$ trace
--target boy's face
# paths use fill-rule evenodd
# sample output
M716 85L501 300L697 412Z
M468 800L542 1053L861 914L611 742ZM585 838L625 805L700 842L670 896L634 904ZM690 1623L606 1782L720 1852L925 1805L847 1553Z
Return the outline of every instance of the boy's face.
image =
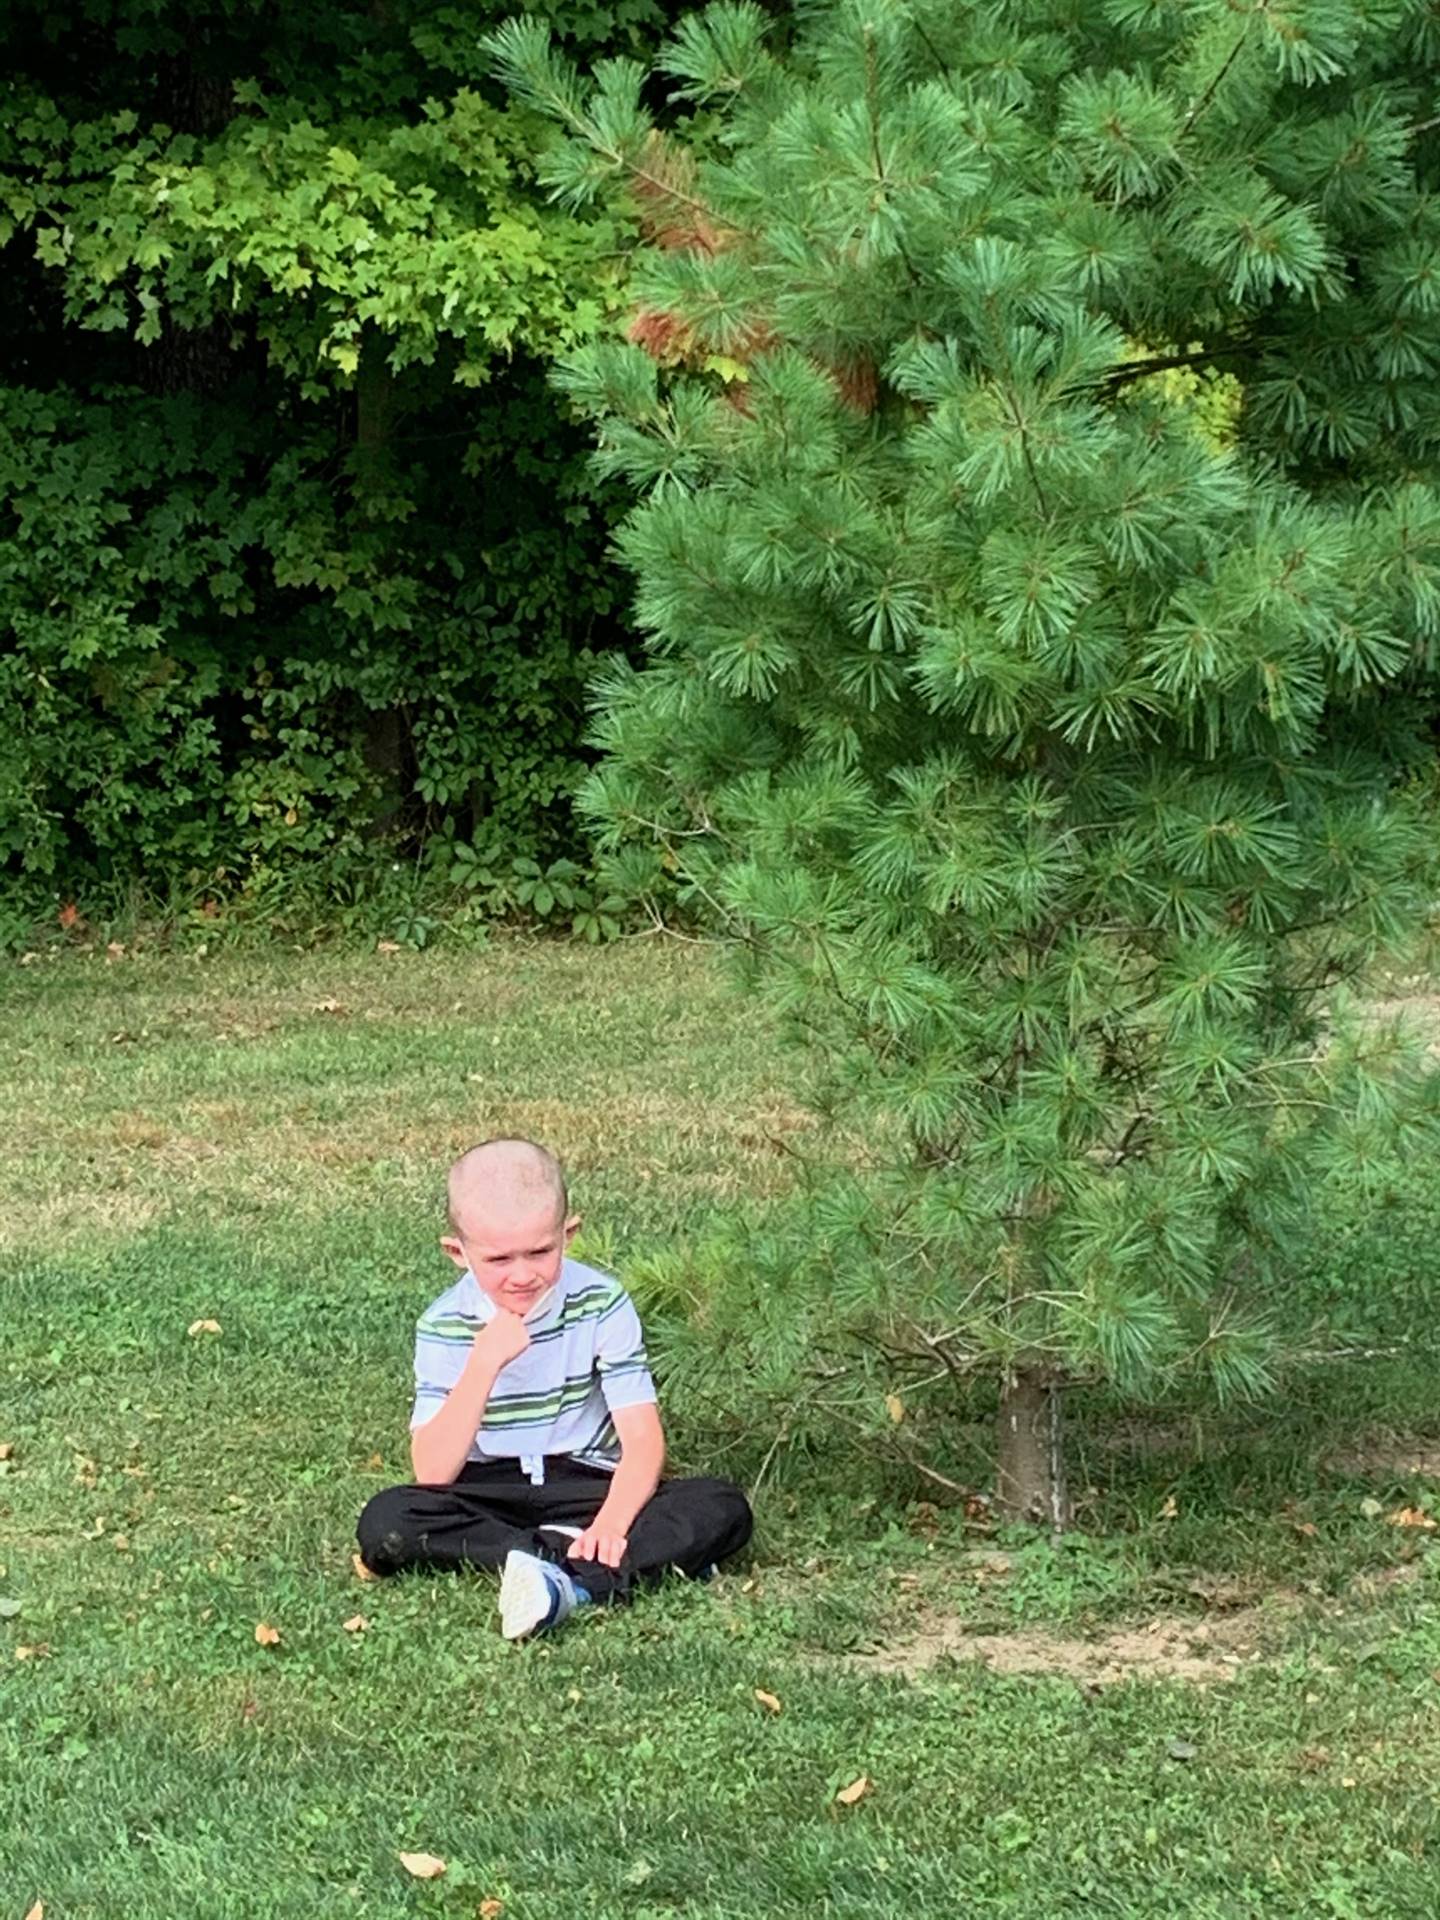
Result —
M523 1318L556 1283L566 1249L580 1224L578 1216L559 1217L549 1197L473 1204L461 1211L455 1233L442 1237L441 1247L461 1271L470 1268L483 1292L498 1306Z

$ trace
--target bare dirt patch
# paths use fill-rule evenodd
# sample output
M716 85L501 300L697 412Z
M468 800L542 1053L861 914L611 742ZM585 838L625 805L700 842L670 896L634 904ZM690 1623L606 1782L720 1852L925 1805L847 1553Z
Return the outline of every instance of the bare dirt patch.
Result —
M1217 1620L1164 1616L1092 1637L1067 1637L1050 1630L1030 1629L1007 1632L976 1632L954 1619L933 1618L905 1641L874 1653L850 1656L852 1665L869 1672L917 1674L944 1658L979 1661L998 1672L1072 1678L1088 1686L1108 1686L1131 1680L1178 1680L1201 1685L1227 1681L1248 1665L1264 1661L1279 1628L1299 1611L1299 1597L1277 1592L1262 1606L1248 1607Z
M1440 1480L1440 1442L1430 1439L1387 1436L1364 1439L1349 1447L1331 1451L1324 1463L1329 1470L1360 1478L1394 1481L1416 1477Z
M1409 990L1420 977L1412 976L1410 980L1397 983L1402 989L1372 1002L1368 1011L1377 1020L1399 1019L1427 1036L1427 1052L1433 1056L1440 1053L1440 994Z

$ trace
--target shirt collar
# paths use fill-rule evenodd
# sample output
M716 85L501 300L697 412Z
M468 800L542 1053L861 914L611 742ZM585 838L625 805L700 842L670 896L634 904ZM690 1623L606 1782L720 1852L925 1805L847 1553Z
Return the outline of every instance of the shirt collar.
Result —
M460 1285L466 1292L465 1305L484 1324L488 1323L497 1310L494 1302L480 1285L472 1269L467 1268L461 1278ZM571 1262L566 1258L562 1262L555 1285L538 1320L526 1322L534 1329L549 1325L553 1316L561 1310L569 1288Z

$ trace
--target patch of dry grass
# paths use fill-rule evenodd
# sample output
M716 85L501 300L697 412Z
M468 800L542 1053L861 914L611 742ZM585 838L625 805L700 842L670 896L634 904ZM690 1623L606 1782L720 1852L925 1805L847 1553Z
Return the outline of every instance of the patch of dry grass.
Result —
M779 1086L772 1037L752 1011L730 998L710 955L692 948L631 944L591 951L504 940L478 955L302 956L256 964L254 956L82 958L10 975L6 996L11 1012L0 1049L10 1101L12 1149L0 1167L0 1249L13 1255L107 1235L118 1243L160 1222L231 1209L314 1220L367 1203L435 1207L443 1165L476 1138L511 1132L546 1140L562 1158L581 1194L663 1192L672 1210L782 1190L790 1174L777 1140L810 1124Z

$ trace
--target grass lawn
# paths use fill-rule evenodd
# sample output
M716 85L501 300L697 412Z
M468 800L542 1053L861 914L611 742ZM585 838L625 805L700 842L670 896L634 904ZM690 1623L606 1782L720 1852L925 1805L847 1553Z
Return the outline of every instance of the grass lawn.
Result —
M0 1188L0 1920L145 1920L432 1915L538 1920L813 1915L1240 1920L1248 1916L1435 1917L1440 1901L1440 1533L1391 1516L1440 1506L1440 1413L1432 1367L1403 1358L1323 1368L1259 1411L1138 1418L1094 1395L1077 1412L1075 1461L1087 1526L1060 1546L997 1535L881 1459L774 1459L763 1482L752 1556L706 1588L673 1588L524 1648L500 1642L487 1580L358 1582L351 1567L354 1516L371 1492L408 1474L405 1440L414 1314L453 1277L436 1249L444 1164L470 1141L501 1129L540 1136L566 1159L594 1257L624 1259L787 1177L768 1135L794 1122L769 1034L718 985L703 953L640 943L593 952L503 941L482 954L72 957L7 970L0 987L9 1137ZM1433 1266L1440 1230L1421 1178L1385 1219L1334 1229L1325 1259L1363 1262L1418 1235ZM670 1433L677 1462L753 1475L770 1436L718 1436L678 1421ZM949 1462L983 1474L979 1433L957 1415ZM411 1879L402 1850L444 1858L443 1878Z

